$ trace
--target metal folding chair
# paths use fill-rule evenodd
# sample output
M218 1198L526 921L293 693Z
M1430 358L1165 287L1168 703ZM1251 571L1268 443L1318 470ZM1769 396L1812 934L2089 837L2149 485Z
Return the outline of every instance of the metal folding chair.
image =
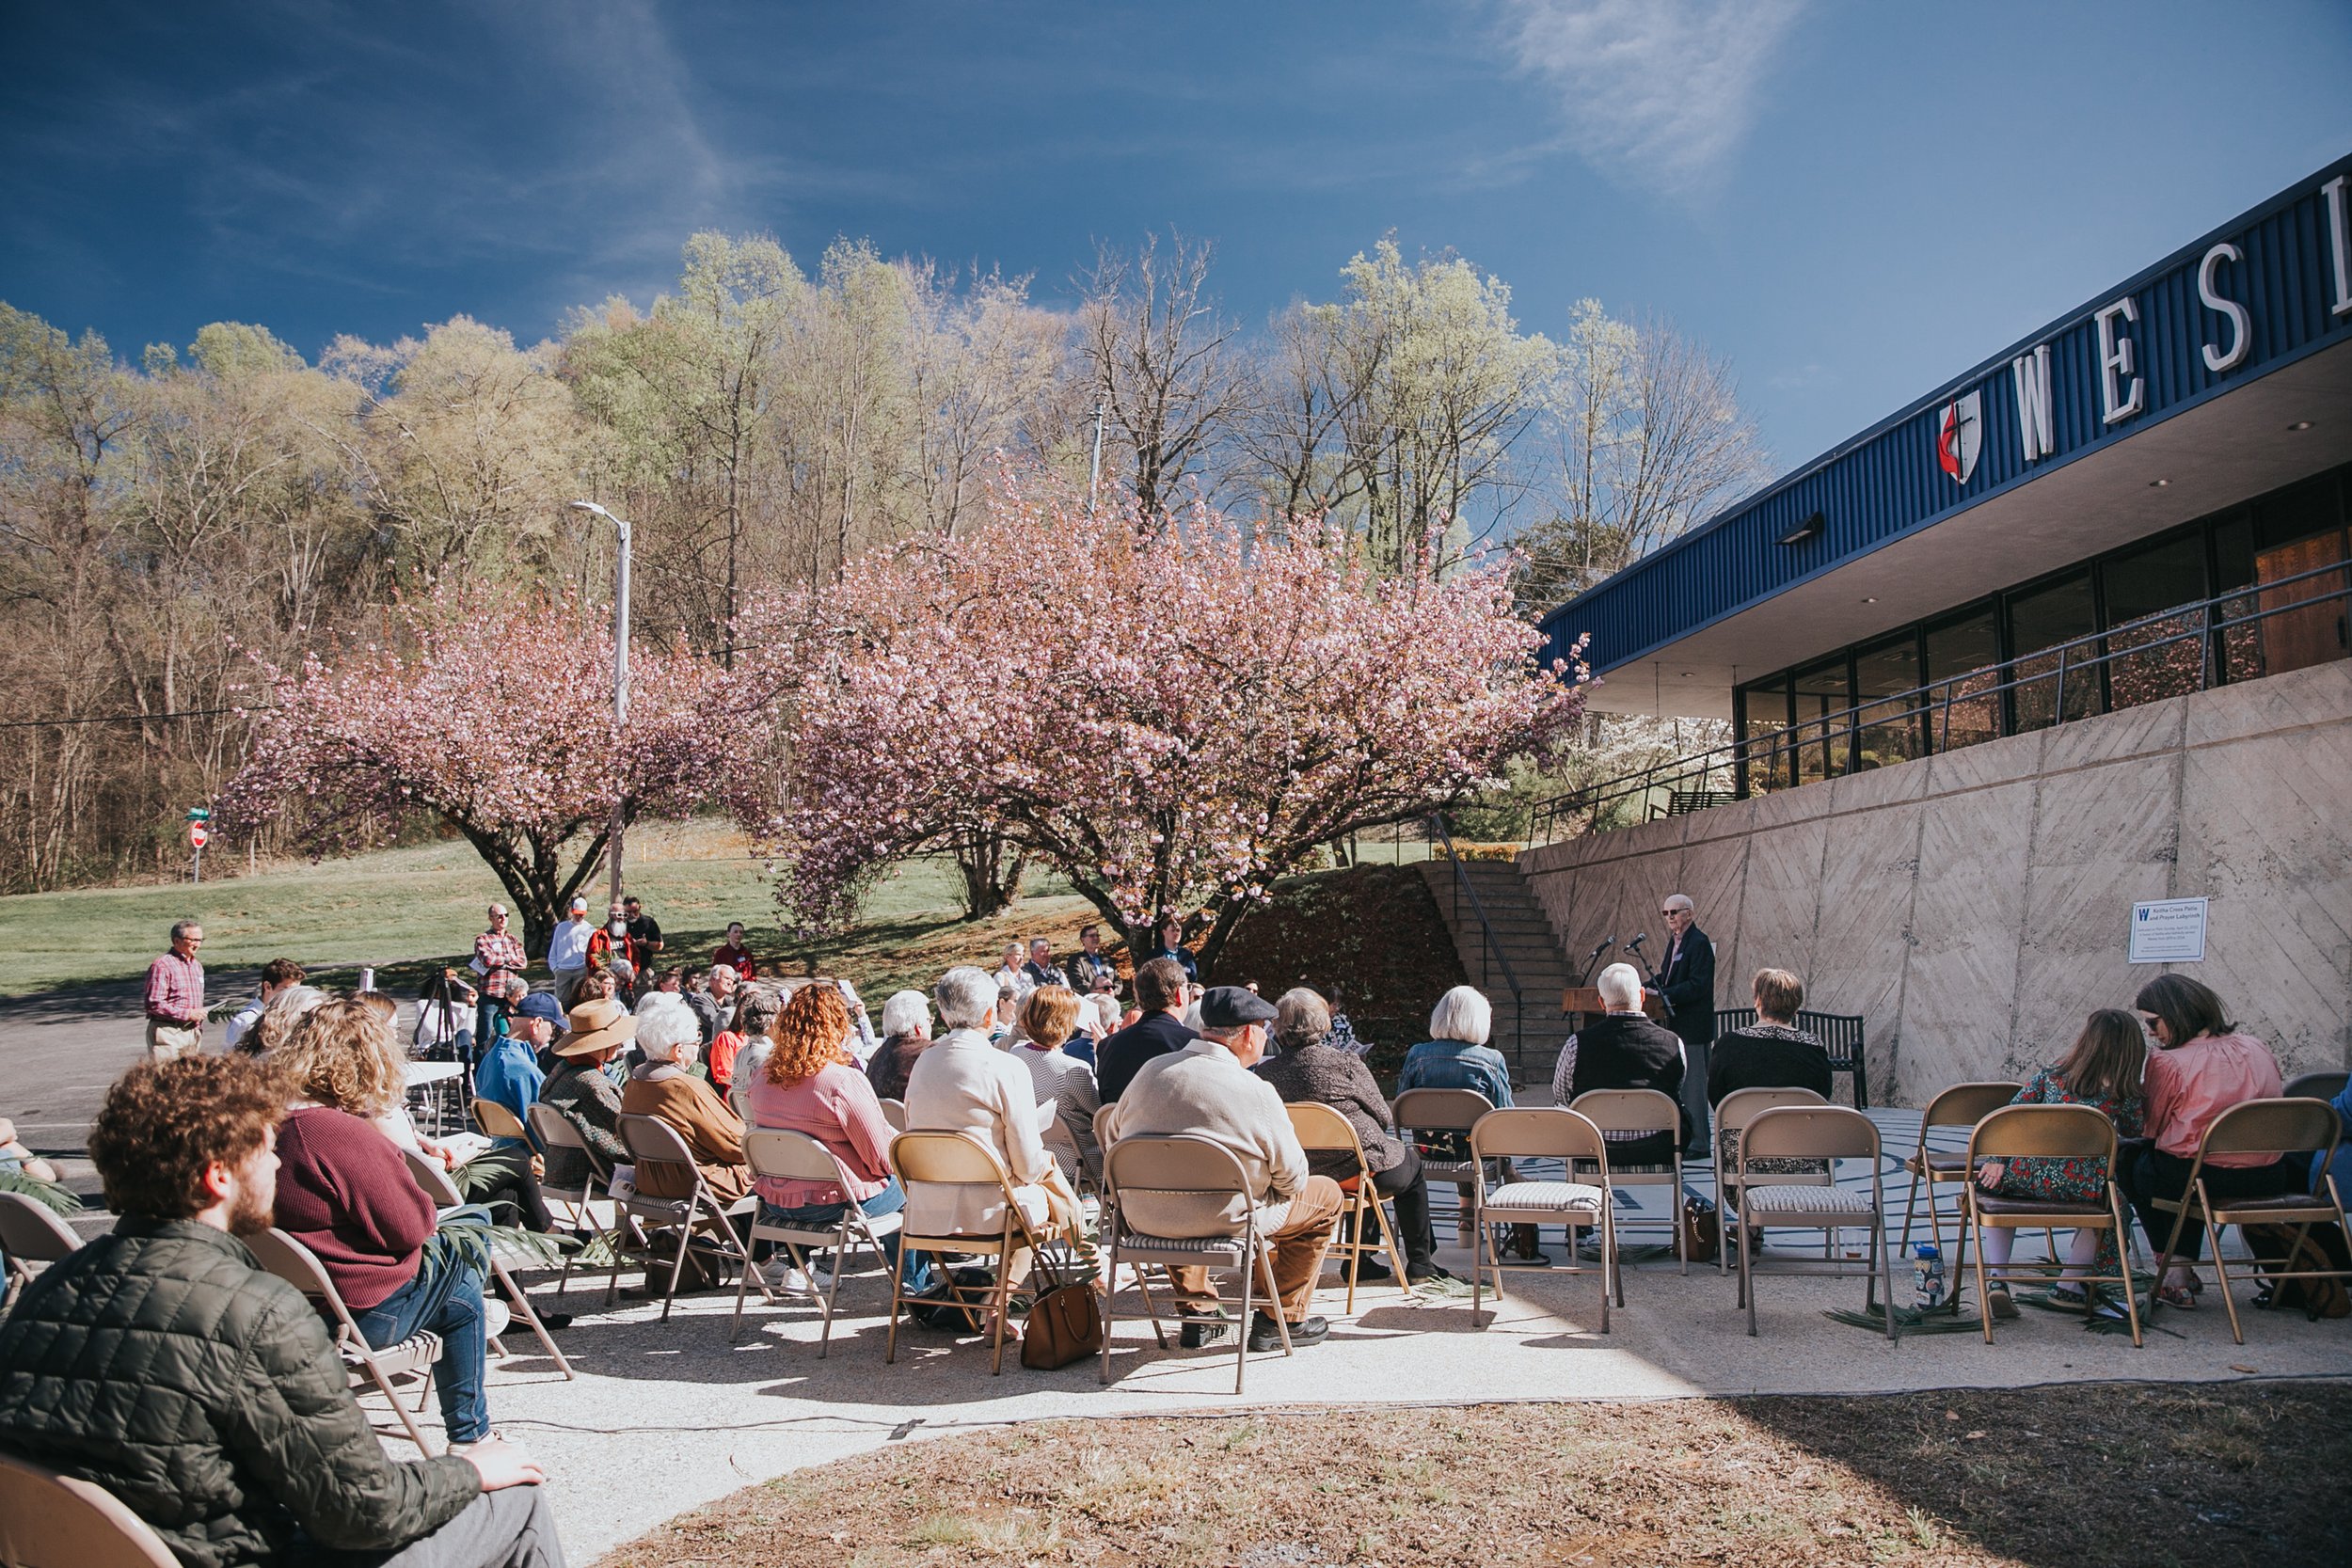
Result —
M373 1385L385 1397L421 1453L434 1453L409 1408L404 1404L394 1385L399 1380L415 1379L418 1390L416 1410L421 1413L431 1393L435 1366L442 1353L440 1337L423 1329L392 1346L379 1350L370 1345L322 1264L305 1245L280 1229L273 1228L242 1237L265 1271L282 1279L326 1307L335 1327L335 1344L355 1389Z
M2202 1223L2235 1343L2244 1344L2242 1326L2221 1247L2220 1230L2231 1225L2296 1226L2294 1252L2280 1259L2254 1259L2258 1267L2269 1262L2291 1263L2315 1224L2331 1222L2351 1237L2339 1187L2327 1168L2341 1139L2342 1129L2332 1106L2321 1100L2280 1098L2246 1101L2225 1110L2206 1129L2181 1200L2155 1198L2153 1207L2176 1216L2155 1270L2159 1288L2192 1214ZM2216 1154L2269 1154L2275 1157L2320 1152L2321 1180L2271 1196L2213 1199L2205 1180L2208 1161ZM2299 1270L2262 1267L2267 1280L2334 1278L2352 1281L2352 1270ZM2153 1321L2158 1301L2152 1291L2149 1318Z
M1346 1314L1353 1315L1361 1259L1368 1253L1387 1252L1398 1289L1406 1288L1405 1261L1355 1127L1337 1108L1317 1102L1295 1102L1285 1105L1294 1130L1309 1155L1320 1152L1345 1153L1354 1161L1355 1174L1339 1182L1345 1203L1340 1220L1346 1239L1332 1243L1347 1275ZM1380 1238L1376 1243L1368 1236L1364 1224L1368 1217L1376 1225Z
M885 1098L878 1101L885 1120L895 1132L906 1132L907 1111L903 1100Z
M772 1285L755 1261L741 1273L730 1333L731 1343L739 1335L749 1283L756 1273L765 1302L772 1302L777 1291L804 1295L819 1307L822 1317L819 1356L827 1355L840 1277L852 1249L861 1244L871 1246L878 1259L887 1259L882 1238L901 1229L902 1215L869 1216L849 1196L851 1178L836 1155L817 1139L799 1132L762 1129L746 1132L746 1160L755 1177L790 1180L834 1182L841 1188L845 1211L837 1227L823 1229L785 1225L755 1218L747 1239L753 1245L764 1241L781 1243L805 1276L814 1254L831 1251L834 1259L828 1290L794 1291L782 1284Z
M733 1226L734 1218L755 1212L757 1198L749 1196L729 1207L718 1203L683 1137L668 1122L648 1114L623 1114L617 1127L635 1162L636 1180L625 1184L616 1179L611 1186L621 1213L632 1219L677 1227L678 1241L663 1293L662 1321L669 1320L687 1251L697 1228L711 1231L719 1252L742 1266L749 1265L749 1256ZM691 1188L682 1198L658 1198L643 1192L641 1182L647 1168L668 1165L683 1169ZM607 1297L608 1307L616 1297L624 1252L616 1237ZM647 1249L648 1286L659 1261Z
M8 1568L177 1568L178 1559L146 1522L105 1489L20 1458L0 1453L0 1563Z
M2096 1310L2090 1284L2114 1284L2125 1299L2135 1347L2143 1345L2128 1256L2129 1224L2115 1176L2116 1134L2108 1117L2091 1106L2074 1104L2018 1104L1994 1109L1973 1127L1964 1170L1972 1175L1985 1161L2022 1158L2091 1159L2100 1161L2108 1173L2102 1200L2075 1201L2005 1196L1986 1191L1972 1179L1963 1182L1963 1224L1974 1232L1978 1251L1974 1260L1983 1341L1993 1342L1989 1285L2007 1281L1989 1273L1982 1258L1985 1227L2053 1229L2057 1226L2113 1231L2118 1246L2118 1275L2068 1276L2085 1285L2085 1316ZM2035 1266L2011 1264L2000 1268L2003 1275Z
M1786 1107L1803 1107L1828 1103L1822 1097L1811 1089L1792 1088L1750 1088L1734 1091L1715 1107L1715 1139L1710 1153L1720 1226L1745 1225L1745 1217L1737 1213L1732 1195L1740 1186L1724 1161L1725 1133L1731 1133L1734 1145L1749 1121L1769 1110ZM1834 1176L1826 1172L1817 1175L1757 1173L1753 1179L1762 1184L1821 1185L1834 1183ZM1718 1253L1719 1275L1732 1268L1733 1245L1726 1228Z
M1021 1210L1011 1178L995 1152L968 1133L942 1131L917 1131L899 1133L892 1142L891 1162L912 1203L918 1185L992 1188L1001 1212L997 1230L917 1234L901 1226L899 1254L892 1271L891 1320L886 1339L885 1364L892 1364L903 1307L914 1299L904 1291L904 1263L910 1249L937 1258L972 1257L988 1259L994 1267L993 1280L984 1292L958 1286L948 1273L947 1295L971 1317L979 1307L988 1311L992 1348L992 1375L1001 1374L1008 1306L1015 1269L1040 1245Z
M1482 1180L1473 1189L1473 1316L1482 1308L1485 1274L1491 1269L1500 1301L1503 1265L1492 1230L1499 1224L1558 1223L1568 1227L1570 1262L1551 1272L1573 1274L1590 1272L1574 1263L1576 1229L1597 1228L1600 1234L1601 1333L1610 1332L1610 1299L1613 1284L1622 1306L1622 1272L1617 1268L1613 1206L1606 1144L1593 1122L1574 1110L1562 1108L1506 1108L1487 1111L1470 1131L1477 1167L1488 1160L1554 1158L1562 1160L1572 1179L1561 1181L1511 1180L1487 1193ZM1572 1180L1579 1163L1590 1164L1595 1180L1589 1183Z
M1944 1243L1936 1200L1938 1184L1971 1184L1974 1167L1965 1149L1931 1150L1928 1138L1932 1128L1974 1128L1986 1115L2010 1104L2023 1085L2014 1082L1986 1081L1954 1085L1936 1094L1922 1113L1917 1146L1904 1163L1911 1180L1899 1253L1909 1257L1910 1238L1923 1183L1932 1240L1940 1253ZM1963 1273L1970 1221L1963 1192L1956 1227L1955 1253L1949 1276L1952 1287L1950 1306L1956 1311Z
M528 1296L507 1269L494 1239L487 1249L494 1282L502 1290L510 1312L518 1312L568 1381L575 1376L570 1365L538 1316ZM417 1151L403 1148L404 1157L412 1178L440 1210L463 1204L462 1194L439 1164ZM509 1354L498 1332L488 1336L489 1347L503 1360ZM497 1304L485 1301L485 1307Z
M1680 1142L1681 1110L1673 1097L1653 1089L1597 1089L1576 1097L1568 1108L1586 1117L1603 1132L1664 1132ZM1687 1275L1689 1265L1684 1226L1680 1222L1682 1192L1681 1164L1678 1155L1663 1164L1613 1164L1609 1172L1613 1188L1645 1186L1665 1188L1668 1196L1667 1218L1681 1272Z
M1447 1088L1419 1088L1402 1091L1392 1103L1392 1114L1400 1136L1414 1142L1414 1133L1458 1134L1467 1148L1468 1133L1479 1118L1496 1108L1486 1097L1473 1090ZM1457 1193L1456 1240L1475 1243L1470 1219L1473 1207L1471 1191L1484 1183L1484 1174L1475 1160L1431 1158L1423 1155L1423 1175L1428 1183L1452 1182Z
M1791 1266L1791 1272L1851 1276L1856 1271L1842 1267L1834 1256L1837 1230L1862 1226L1868 1229L1870 1255L1866 1267L1866 1311L1871 1307L1882 1284L1886 1293L1883 1320L1888 1340L1896 1338L1891 1262L1883 1232L1885 1210L1877 1126L1859 1111L1823 1104L1769 1109L1746 1123L1740 1139L1740 1181L1742 1208L1740 1233L1740 1297L1747 1311L1749 1336L1757 1336L1754 1264L1746 1221L1751 1217L1782 1227L1818 1228L1825 1231L1825 1259ZM1751 1162L1770 1159L1820 1159L1833 1163L1829 1185L1777 1182L1749 1169ZM1867 1159L1871 1174L1868 1198L1835 1185L1834 1162L1839 1158Z
M1237 1269L1241 1277L1236 1338L1236 1396L1243 1390L1256 1287L1262 1280L1287 1356L1294 1353L1273 1275L1271 1244L1257 1227L1257 1197L1237 1157L1223 1145L1194 1135L1139 1135L1120 1139L1105 1149L1104 1226L1111 1240L1104 1316L1104 1342L1099 1381L1108 1383L1117 1268L1123 1259L1136 1269L1136 1278L1160 1350L1168 1343L1144 1272L1149 1268L1207 1267ZM1171 1237L1133 1228L1122 1209L1128 1197L1144 1196L1210 1199L1240 1215L1229 1228L1196 1237Z
M485 1098L475 1098L471 1106L473 1117L484 1134L494 1139L504 1138L530 1141L530 1133L524 1123L504 1104Z
M55 1212L24 1194L0 1191L0 1253L6 1254L7 1288L0 1296L12 1295L14 1288L33 1278L32 1264L47 1265L65 1259L83 1244L77 1235Z

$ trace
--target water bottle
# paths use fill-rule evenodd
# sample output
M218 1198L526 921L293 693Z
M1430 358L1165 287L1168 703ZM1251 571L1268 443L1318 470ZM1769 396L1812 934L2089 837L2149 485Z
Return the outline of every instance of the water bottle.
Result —
M1944 1260L1939 1247L1931 1243L1923 1243L1915 1247L1915 1308L1923 1312L1936 1308L1943 1303L1946 1279Z

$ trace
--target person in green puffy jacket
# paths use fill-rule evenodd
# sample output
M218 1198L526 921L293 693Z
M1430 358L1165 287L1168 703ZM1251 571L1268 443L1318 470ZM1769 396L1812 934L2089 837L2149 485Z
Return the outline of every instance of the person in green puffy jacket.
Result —
M563 1552L540 1486L544 1472L520 1448L493 1438L461 1456L394 1462L368 1425L320 1314L295 1287L262 1271L241 1239L271 1225L282 1090L262 1065L242 1056L192 1056L137 1063L110 1088L87 1146L118 1226L33 1279L0 1329L0 1448L103 1487L144 1519L188 1568L297 1564L348 1553L380 1568L563 1568Z

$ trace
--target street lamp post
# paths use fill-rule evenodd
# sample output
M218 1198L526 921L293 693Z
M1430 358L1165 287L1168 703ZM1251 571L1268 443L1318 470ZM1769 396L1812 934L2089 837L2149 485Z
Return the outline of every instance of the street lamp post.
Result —
M613 605L613 709L616 736L625 736L628 718L629 594L631 554L631 529L628 520L589 500L576 500L568 504L574 510L602 517L615 525L618 536ZM617 907L623 895L624 785L616 784L608 835L609 907Z

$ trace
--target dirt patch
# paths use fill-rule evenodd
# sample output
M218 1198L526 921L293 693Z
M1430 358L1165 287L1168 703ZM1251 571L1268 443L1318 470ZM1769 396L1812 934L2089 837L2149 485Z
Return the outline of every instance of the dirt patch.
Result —
M2218 1386L2098 1386L1869 1397L1253 1413L1230 1418L1071 1420L909 1444L749 1488L608 1554L603 1568L878 1568L942 1564L1511 1565L2025 1564L2076 1568L2344 1562L2352 1546L2341 1482L2352 1462L2352 1397L2341 1383L2246 1384Z

